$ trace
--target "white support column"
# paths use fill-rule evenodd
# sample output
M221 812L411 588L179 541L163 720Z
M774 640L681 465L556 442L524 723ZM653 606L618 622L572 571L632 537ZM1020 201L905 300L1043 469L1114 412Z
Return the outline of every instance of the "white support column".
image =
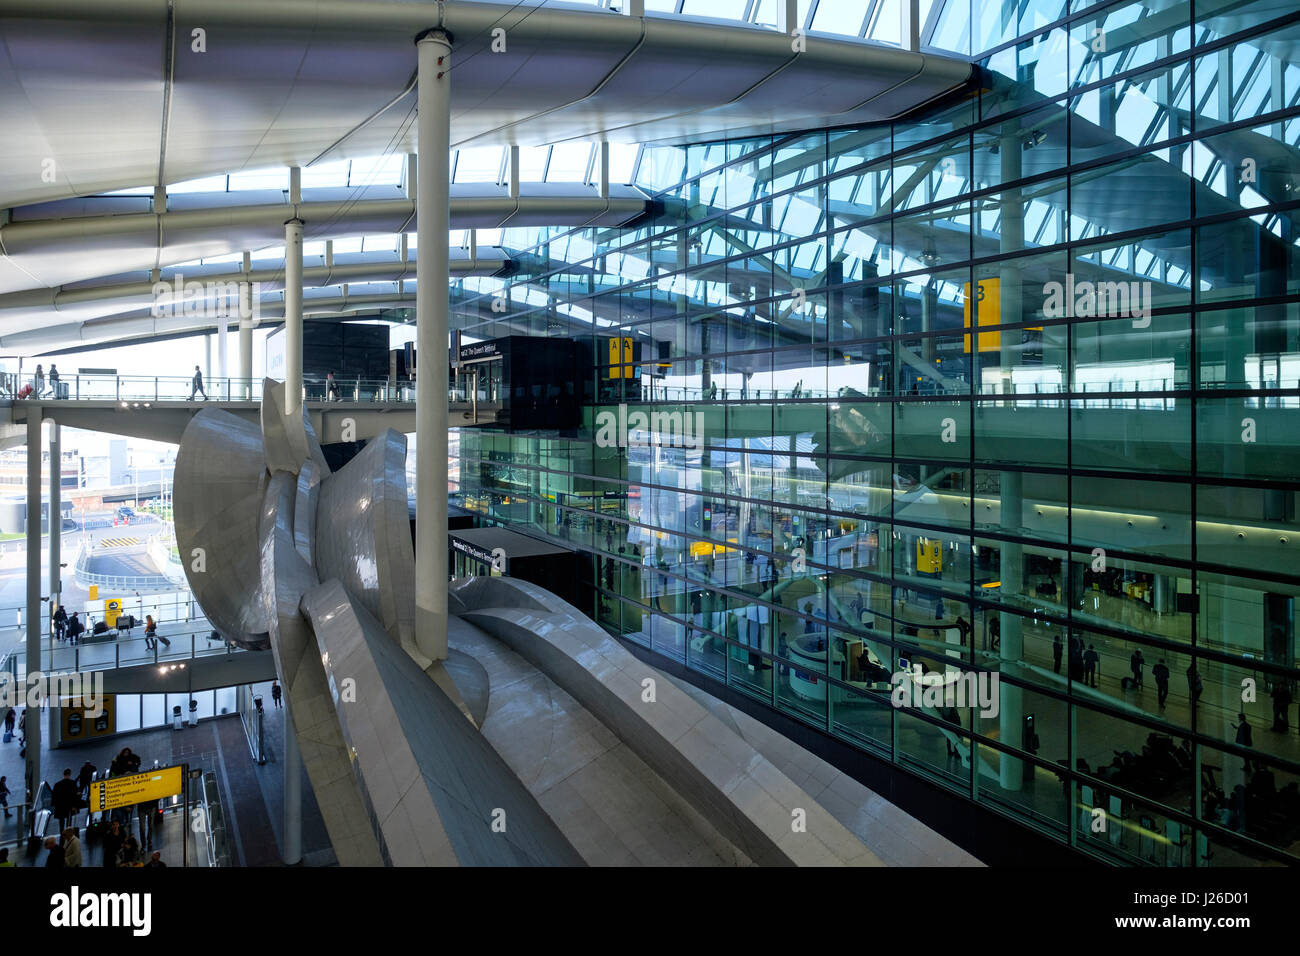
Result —
M239 389L242 397L246 402L252 398L253 323L252 310L252 284L244 281L240 286L239 333Z
M448 398L449 301L450 39L446 33L435 28L417 38L418 64L417 286L416 555L416 640L421 652L438 661L447 658L448 550L447 525L448 460L447 412Z
M229 319L228 315L222 314L218 317L216 329L217 341L218 375L219 379L227 379L229 375L228 354L228 345ZM223 303L218 303L218 309L225 308ZM219 385L218 390L218 397L223 396Z
M788 37L803 26L799 21L797 0L777 0L777 29Z
M620 12L626 15L640 17L645 17L645 0L616 0L620 5Z
M283 769L284 773L283 834L282 858L285 865L296 865L302 861L302 762L291 709L285 693L284 698L284 754Z
M41 433L41 419L34 409L28 414L26 438L27 449L26 516L26 619L25 634L26 670L29 683L34 673L41 671L41 643L44 630L41 596L41 460L42 456ZM25 784L33 798L40 784L41 712L34 708L25 721L26 747Z
M520 195L520 149L518 145L511 145L509 157L509 196L513 199L518 199Z
M600 142L599 147L599 154L597 158L598 168L598 183L601 199L608 199L610 194L609 188L610 166L610 151L608 142Z
M900 0L900 44L903 49L909 51L919 51L921 26L920 19L919 0Z
M404 194L407 199L413 200L416 198L418 174L418 159L417 154L411 153L406 155L405 175L404 186Z
M286 414L295 415L300 413L302 405L303 319L302 294L303 253L302 249L303 221L295 218L285 222L285 397Z
M204 335L204 348L205 352L203 370L205 388L211 388L212 370L212 350L213 338L211 334Z
M59 423L51 421L49 432L49 458L50 462L49 485L49 539L48 550L49 612L46 616L46 621L51 623L53 612L60 601L61 589L61 437Z

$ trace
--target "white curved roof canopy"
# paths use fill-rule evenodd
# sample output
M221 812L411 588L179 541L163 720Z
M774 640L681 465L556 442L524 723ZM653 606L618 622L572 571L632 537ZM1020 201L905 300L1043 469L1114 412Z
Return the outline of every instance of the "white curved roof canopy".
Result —
M274 243L292 214L306 219L308 236L320 239L410 229L414 203L398 188L349 189L344 196L304 194L301 208L278 194L170 197L166 211L155 211L147 199L95 195L148 184L160 186L226 173L414 151L415 36L438 24L453 33L453 146L530 145L589 139L639 143L691 141L885 121L965 84L972 70L965 60L813 33L796 52L789 37L764 27L724 21L631 16L558 4L436 3L381 0L5 0L0 5L0 233L0 293L11 293L0 306L0 343L29 352L75 341L108 340L126 332L120 302L56 314L55 303L68 304L66 285L147 270ZM462 188L452 206L459 226L613 224L641 211L644 195L615 185L608 200L580 185L511 200L501 187ZM495 28L505 30L505 52L490 49ZM90 319L85 328L58 328Z
M435 4L386 0L42 0L6 0L0 25L0 126L8 134L0 150L0 207L150 184L164 184L239 169L308 164L315 160L414 150L414 37L438 22L453 33L453 145L538 144L593 137L624 142L678 141L879 121L897 116L966 82L971 66L964 60L813 34L797 54L789 37L754 26L714 21L624 17L607 11L485 3ZM505 29L506 52L491 52L492 28ZM194 30L204 30L205 52L193 52Z

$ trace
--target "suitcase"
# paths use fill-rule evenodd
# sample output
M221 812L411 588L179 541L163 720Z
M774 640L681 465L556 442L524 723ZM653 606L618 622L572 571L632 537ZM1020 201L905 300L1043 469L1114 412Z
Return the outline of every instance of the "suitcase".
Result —
M3 734L3 743L8 743L12 741L13 735L11 731L5 730Z
M96 635L105 634L108 630L108 626L106 622L102 621L97 621L93 627L93 633Z

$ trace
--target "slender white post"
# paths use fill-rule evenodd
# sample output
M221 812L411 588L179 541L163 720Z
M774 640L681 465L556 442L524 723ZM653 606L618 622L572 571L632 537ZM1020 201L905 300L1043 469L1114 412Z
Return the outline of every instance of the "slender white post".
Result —
M287 415L299 415L302 406L303 318L302 291L303 253L302 249L303 221L295 218L285 222L285 406Z
M287 692L283 698L284 730L284 757L283 766L284 776L283 837L282 858L286 865L297 865L302 859L302 762Z
M27 686L32 686L33 675L41 670L41 641L44 625L41 609L40 543L41 533L41 462L42 458L41 435L42 418L34 408L28 415L26 440L27 450L26 604L25 641ZM26 747L26 785L33 799L40 784L41 720L42 714L40 708L30 708L25 723Z
M447 620L448 548L447 531L448 449L447 426L449 322L450 37L436 28L417 38L418 64L417 146L417 333L416 486L417 490L416 555L416 641L421 651L437 661L447 658Z

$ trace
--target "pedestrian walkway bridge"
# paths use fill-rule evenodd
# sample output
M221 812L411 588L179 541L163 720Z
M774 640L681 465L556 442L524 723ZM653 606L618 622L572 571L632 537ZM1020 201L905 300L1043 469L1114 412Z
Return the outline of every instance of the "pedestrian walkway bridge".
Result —
M155 643L145 639L143 624L119 633L115 639L97 640L87 634L75 645L49 637L43 639L39 664L31 669L46 674L104 672L104 693L131 693L188 692L273 679L276 675L273 657L269 652L245 651L213 636L213 628L204 617L158 625L158 633L163 640ZM5 651L0 656L0 679L22 680L29 672L23 636L11 627L18 639L4 644Z
M179 376L73 375L62 377L58 389L21 397L12 380L0 388L0 448L25 443L25 424L33 414L69 427L177 444L192 416L203 408L215 405L252 422L259 422L262 396L262 379L220 378L205 381L206 395L192 393L191 378ZM324 381L304 382L305 406L323 443L367 439L390 427L405 434L415 430L414 385L397 385L387 380L339 380L331 396Z

